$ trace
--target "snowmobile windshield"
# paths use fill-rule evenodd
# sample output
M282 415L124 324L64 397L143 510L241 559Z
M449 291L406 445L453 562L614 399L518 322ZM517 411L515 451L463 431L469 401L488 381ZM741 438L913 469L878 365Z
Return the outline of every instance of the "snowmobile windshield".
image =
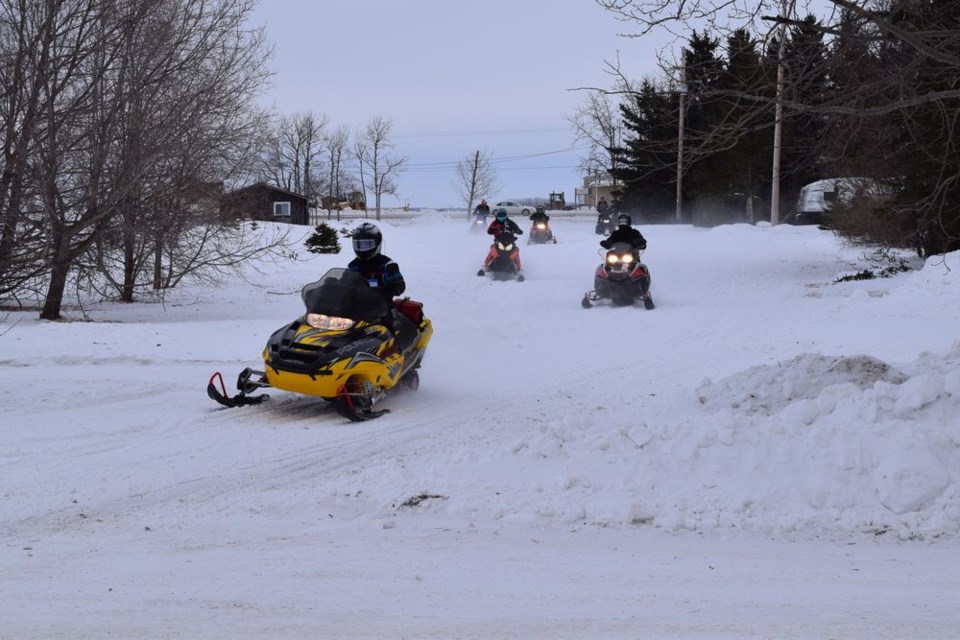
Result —
M623 253L633 253L635 250L631 244L627 242L615 242L609 250L610 252Z
M340 268L334 268L325 273L318 281L305 285L302 290L302 298L307 312L370 322L378 322L388 314L389 308L384 296L369 284L366 278L357 273Z

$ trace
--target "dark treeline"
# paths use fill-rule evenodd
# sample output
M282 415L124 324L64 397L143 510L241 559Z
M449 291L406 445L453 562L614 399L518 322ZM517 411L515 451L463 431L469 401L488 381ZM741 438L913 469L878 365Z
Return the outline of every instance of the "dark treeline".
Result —
M960 249L960 159L956 126L960 117L960 1L898 1L861 6L845 1L832 24L823 24L812 16L786 22L783 56L780 220L790 213L802 186L820 178L861 176L882 181L893 195L885 199L862 200L835 210L830 223L841 233L854 240L915 249L921 256ZM675 221L681 101L683 106L682 221L704 224L769 219L778 64L781 48L776 36L762 42L746 28L717 34L695 31L683 51L682 70L668 80L649 79L621 94L622 144L610 149L612 174L619 184L618 205L648 222Z

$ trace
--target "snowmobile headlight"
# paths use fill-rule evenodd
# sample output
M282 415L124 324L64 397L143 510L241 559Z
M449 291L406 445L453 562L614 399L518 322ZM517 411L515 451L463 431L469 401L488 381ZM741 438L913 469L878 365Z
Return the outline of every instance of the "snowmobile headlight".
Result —
M615 264L620 261L620 257L616 254L608 254L607 258L607 262L611 264Z
M543 230L546 229L546 224L544 223L539 223L536 225L537 229Z
M503 244L505 243L498 243L498 247L500 251L510 251L514 248L512 243Z
M631 254L626 254L621 257L622 261L628 264L633 262L634 258Z
M350 328L354 325L354 321L347 318L337 317L314 313L308 313L306 317L307 324L314 328L324 330L345 330Z

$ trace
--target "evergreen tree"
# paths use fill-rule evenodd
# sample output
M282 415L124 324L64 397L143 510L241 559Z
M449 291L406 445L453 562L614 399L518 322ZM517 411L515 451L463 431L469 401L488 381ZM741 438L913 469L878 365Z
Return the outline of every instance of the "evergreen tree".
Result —
M789 29L785 48L784 97L786 104L803 103L814 107L823 104L827 92L826 46L823 41L823 30L815 16L809 15L798 24ZM819 148L827 117L814 111L795 111L788 106L785 111L782 135L781 162L781 197L784 202L793 202L804 185L826 176Z
M881 177L889 175L888 168L883 166L883 154L880 149L881 132L877 131L875 124L852 106L861 103L864 85L878 85L881 78L879 61L870 48L869 42L874 39L869 22L849 10L842 13L836 35L825 53L827 81L822 103L829 107L849 107L825 117L818 146L822 169L820 177L845 176Z
M332 227L322 222L316 226L314 232L303 242L309 252L317 254L338 254L341 249L337 233Z
M722 134L721 129L726 121L727 105L721 93L721 85L724 74L724 62L718 55L719 39L712 38L705 30L702 34L694 31L689 43L689 52L684 61L687 90L687 113L684 131L685 162L683 187L685 199L694 201L705 199L728 190L730 176L721 151L730 145L730 139Z
M881 74L885 77L897 77L901 82L888 84L878 102L885 103L900 101L901 108L884 112L872 119L880 132L889 173L903 188L880 213L884 240L889 240L892 234L897 237L899 246L913 246L923 256L960 249L960 152L957 148L960 137L960 97L956 97L960 67L960 40L955 35L960 19L960 2L928 3L904 3L894 4L887 18L893 27L913 35L910 42L886 30L878 56ZM919 99L942 92L944 97L937 101ZM909 98L918 98L914 105Z
M678 106L676 95L662 91L650 80L643 80L639 91L629 95L620 107L624 130L624 146L611 150L617 166L610 173L622 184L615 193L615 206L634 215L637 220L649 223L666 221L674 215L675 207Z
M772 127L774 121L773 96L776 88L770 83L755 39L744 29L737 29L727 38L727 59L725 72L721 79L720 88L726 92L728 104L727 118L728 126L734 129L735 139L730 149L722 153L728 186L731 192L737 195L736 201L745 208L750 201L753 220L767 215L760 208L759 203L766 200L769 192L771 179ZM751 96L768 96L768 101L758 101Z

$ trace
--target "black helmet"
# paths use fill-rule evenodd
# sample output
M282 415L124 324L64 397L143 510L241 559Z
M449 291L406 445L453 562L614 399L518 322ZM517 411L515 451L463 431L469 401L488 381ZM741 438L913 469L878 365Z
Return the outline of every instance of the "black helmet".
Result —
M620 213L617 218L618 226L621 227L628 227L632 226L632 219L628 214L624 213Z
M545 213L545 208L542 206L537 206L536 208L536 212L539 213Z
M382 234L376 225L369 223L363 223L352 232L352 242L354 250L358 258L365 260L375 257L380 253L382 242Z

